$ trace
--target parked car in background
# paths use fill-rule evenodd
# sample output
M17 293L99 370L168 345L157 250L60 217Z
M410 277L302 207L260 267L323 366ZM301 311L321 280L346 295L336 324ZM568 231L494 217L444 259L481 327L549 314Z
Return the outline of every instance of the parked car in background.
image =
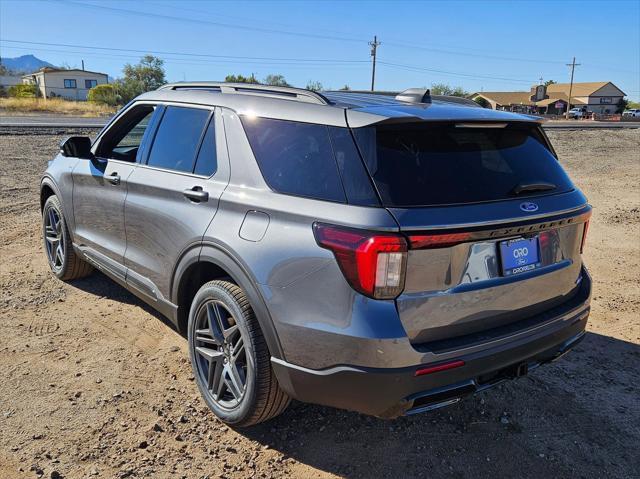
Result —
M391 418L446 406L561 357L583 338L590 309L591 279L581 259L592 207L564 171L537 118L482 108L470 100L431 96L428 90L410 89L394 97L350 92L315 92L287 87L203 82L171 84L142 95L125 107L92 142L88 137L69 137L42 177L40 196L45 253L53 274L65 281L87 276L96 267L168 317L187 336L194 377L206 403L223 422L246 427L283 413L291 398Z
M640 118L640 109L628 109L623 112L623 117L629 117L636 118Z
M573 119L580 119L585 118L588 114L592 113L588 111L586 107L575 107L571 109L570 109L568 113L568 118Z

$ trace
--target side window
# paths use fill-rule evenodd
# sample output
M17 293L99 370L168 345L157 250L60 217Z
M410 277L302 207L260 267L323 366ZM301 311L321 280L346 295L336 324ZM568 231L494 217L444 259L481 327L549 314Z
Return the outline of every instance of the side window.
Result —
M165 111L155 136L147 164L155 167L192 173L200 140L211 112L210 110L169 106Z
M77 88L77 83L75 79L65 79L63 80L64 84L64 88L69 89L73 89Z
M205 176L212 176L217 170L217 156L215 138L215 117L212 115L201 145L197 158L194 171L195 174Z
M272 119L242 117L242 123L265 181L274 190L281 193L338 202L346 202L333 154L327 126Z
M148 126L156 107L153 105L139 105L141 106L135 107L122 118L118 119L116 124L112 127L101 142L97 153L100 157L117 159L124 161L135 162L144 134Z

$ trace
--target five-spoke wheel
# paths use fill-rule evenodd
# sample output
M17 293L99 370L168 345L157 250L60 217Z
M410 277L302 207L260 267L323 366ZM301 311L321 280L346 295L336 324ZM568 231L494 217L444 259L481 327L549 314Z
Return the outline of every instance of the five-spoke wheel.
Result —
M59 279L66 280L71 280L83 277L91 273L93 269L91 265L82 259L74 250L70 234L65 219L60 201L56 195L49 196L43 206L42 217L42 224L45 252L50 267L52 271Z
M271 366L271 356L258 321L245 293L239 286L229 281L215 280L204 284L194 296L189 314L188 334L191 362L197 384L210 409L223 421L234 426L249 426L269 419L281 413L290 402L289 396L279 387Z
M198 372L206 383L208 391L212 394L213 400L222 407L230 409L238 406L246 392L247 372L250 364L247 360L243 337L236 320L233 315L221 301L211 300L204 303L198 313L195 335L195 351L197 355Z

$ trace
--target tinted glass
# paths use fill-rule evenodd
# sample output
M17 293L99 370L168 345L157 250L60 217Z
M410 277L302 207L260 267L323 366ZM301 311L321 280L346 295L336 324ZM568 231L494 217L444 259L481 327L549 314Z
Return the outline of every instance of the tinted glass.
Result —
M243 117L242 121L250 143L266 182L276 192L331 201L346 202L333 154L327 126L261 118L250 118Z
M453 124L426 125L422 123L373 127L354 130L356 139L385 206L405 207L472 203L526 197L568 191L573 188L570 180L548 148L537 129L524 125L510 125L505 128L479 128L457 127ZM521 187L542 183L556 185L552 189L530 190Z
M365 169L350 132L348 128L330 127L329 128L335 158L347 199L348 203L363 206L379 206L379 202L371 181Z
M147 129L156 107L152 105L137 106L127 113L123 118L119 119L112 129L111 128L100 144L98 156L132 162L136 161L137 154L145 132Z
M169 106L165 111L155 137L147 165L184 172L192 172L200 139L210 113L210 110L178 107Z
M194 173L200 175L207 176L211 176L217 171L217 157L215 139L215 122L213 117L212 117L207 128L196 162Z

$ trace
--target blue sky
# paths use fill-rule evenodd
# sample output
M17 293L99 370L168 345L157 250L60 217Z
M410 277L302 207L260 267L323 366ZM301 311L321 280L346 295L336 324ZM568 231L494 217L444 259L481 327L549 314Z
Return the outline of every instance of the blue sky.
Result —
M144 52L155 52L166 61L167 80L221 80L229 73L255 74L259 79L271 73L282 73L290 83L301 87L311 80L320 81L325 87L339 88L346 84L356 90L370 87L371 68L369 43L376 34L380 42L376 80L376 89L396 90L442 82L471 91L503 91L526 90L540 77L568 83L570 70L565 64L577 57L576 81L614 81L632 100L640 99L640 0L616 1L452 1L402 2L380 1L227 1L109 0L21 1L0 0L0 56L11 57L32 53L48 62L79 67L84 58L85 68L120 77L123 63L136 62Z

